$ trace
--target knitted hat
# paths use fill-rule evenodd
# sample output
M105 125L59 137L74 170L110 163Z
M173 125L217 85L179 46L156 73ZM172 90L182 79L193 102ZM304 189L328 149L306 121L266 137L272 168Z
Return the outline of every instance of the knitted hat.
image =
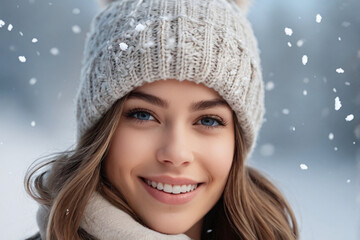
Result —
M96 123L116 101L137 87L159 80L174 79L181 81L186 80L202 84L217 91L221 97L225 100L236 114L244 135L247 149L250 153L253 149L257 134L262 122L264 111L264 95L257 43L250 24L246 18L246 9L236 4L234 0L123 0L111 3L93 19L90 31L87 36L86 40L80 86L77 96L77 128L79 137Z

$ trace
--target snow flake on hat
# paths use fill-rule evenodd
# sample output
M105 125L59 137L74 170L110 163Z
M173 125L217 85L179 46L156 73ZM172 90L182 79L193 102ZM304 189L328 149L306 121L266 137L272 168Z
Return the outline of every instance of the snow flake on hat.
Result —
M124 51L126 51L128 49L128 45L126 43L122 42L119 44L121 50Z
M136 25L138 26L135 27L135 30L139 32L144 30L144 29L147 27L140 23Z

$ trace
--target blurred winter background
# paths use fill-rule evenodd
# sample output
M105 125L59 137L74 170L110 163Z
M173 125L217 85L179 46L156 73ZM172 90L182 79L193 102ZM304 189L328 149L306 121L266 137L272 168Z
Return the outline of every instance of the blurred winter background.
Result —
M262 128L255 152L249 163L261 169L279 186L291 203L296 213L300 227L301 239L354 240L360 238L359 210L360 114L360 0L310 0L298 1L276 0L256 0L249 15L260 44L264 80L266 85L266 121ZM75 139L74 97L78 86L84 40L91 19L99 10L96 2L87 0L63 0L59 1L43 0L0 0L0 184L2 195L0 202L0 239L23 239L37 231L35 216L37 205L24 193L23 178L27 168L34 160L42 156L71 147Z

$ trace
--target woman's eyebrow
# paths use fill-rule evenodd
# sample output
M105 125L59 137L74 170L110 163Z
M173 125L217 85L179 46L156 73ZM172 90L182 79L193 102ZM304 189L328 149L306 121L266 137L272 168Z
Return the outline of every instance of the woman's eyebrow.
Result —
M128 95L128 99L133 98L135 98L143 100L157 106L164 108L168 108L169 104L167 101L160 98L156 96L138 91L133 91ZM218 106L229 107L228 103L225 100L217 98L216 99L208 100L204 100L197 102L191 104L190 109L192 111L199 111L204 110Z

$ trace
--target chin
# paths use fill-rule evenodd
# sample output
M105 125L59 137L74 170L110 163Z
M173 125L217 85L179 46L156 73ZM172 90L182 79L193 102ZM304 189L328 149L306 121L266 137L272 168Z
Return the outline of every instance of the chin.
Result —
M190 227L180 226L174 222L174 224L168 224L152 226L151 225L149 226L148 224L148 227L155 231L165 234L171 235L182 234L189 230Z

